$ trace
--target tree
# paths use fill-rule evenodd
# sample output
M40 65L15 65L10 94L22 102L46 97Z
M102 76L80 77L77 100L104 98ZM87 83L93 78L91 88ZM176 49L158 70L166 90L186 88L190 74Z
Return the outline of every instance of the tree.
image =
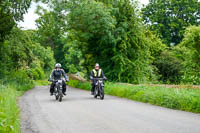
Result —
M39 16L40 14L40 18L36 20L37 28L38 26L37 34L37 38L40 43L45 47L50 46L54 52L54 54L56 61L61 63L63 67L67 72L74 73L80 71L84 71L83 66L82 68L83 61L82 54L80 50L77 46L78 41L74 38L77 38L68 32L68 29L69 31L67 24L68 23L66 17L68 13L66 13L72 9L75 4L73 0L69 1L56 1L58 0L46 1L45 0L42 2L47 2L50 9L50 11L46 10L39 6L37 12Z
M80 45L77 43L80 43L76 38L74 35L69 33L67 38L67 42L64 46L64 49L63 50L65 54L65 60L66 64L65 68L68 68L69 73L85 72L85 68L83 67L84 59L81 51L78 46Z
M23 16L27 11L30 6L32 0L1 0L0 3L0 42L2 42L4 40L5 36L9 34L13 27L18 21L23 20Z
M77 43L81 50L84 57L84 65L88 72L91 70L96 62L99 62L109 79L113 81L117 81L135 83L139 83L143 82L150 81L153 74L153 69L151 65L152 61L151 62L150 42L152 41L146 39L145 29L142 24L138 15L137 4L130 0L108 1L99 0L95 1L83 0L85 1L80 2L76 7L72 9L68 16L68 25L70 30L69 32L74 34L75 38L81 43Z
M185 32L183 41L177 46L183 48L187 49L187 55L183 57L187 58L186 59L184 63L184 68L185 68L184 72L183 81L185 83L200 84L200 50L200 26L190 26L192 27L188 27Z
M68 22L70 31L76 38L80 43L78 43L81 50L84 56L85 62L84 61L84 66L87 70L88 72L93 68L94 64L98 61L97 58L99 58L105 47L112 47L112 42L114 39L113 33L112 32L115 24L115 20L114 19L110 14L110 10L106 8L107 7L103 5L103 3L92 1L83 1L77 7L72 10L68 16ZM105 44L106 41L109 44ZM112 54L111 51L110 54Z
M169 46L172 44L176 45L182 41L183 37L183 36L185 28L191 25L199 25L200 23L200 2L197 0L150 0L148 5L142 9L144 23L150 26L150 29L156 31L160 36L164 43L168 45Z
M37 33L37 39L39 43L46 47L50 46L54 52L54 56L57 62L60 62L61 64L65 64L65 54L63 50L64 46L66 42L66 39L62 39L66 37L65 32L65 26L66 28L65 20L65 16L61 13L62 11L62 9L60 9L59 12L42 10L43 13L39 14L40 16L40 18L36 20L36 24L38 28ZM64 69L68 69L66 68L64 67Z
M0 73L1 77L8 75L12 73L12 71L17 71L21 69L25 70L28 74L29 76L34 78L37 79L44 77L44 71L49 71L54 67L55 61L53 57L53 53L50 48L45 48L35 41L32 37L34 36L35 32L33 31L23 31L19 29L16 27L14 27L9 35L8 35L0 48Z

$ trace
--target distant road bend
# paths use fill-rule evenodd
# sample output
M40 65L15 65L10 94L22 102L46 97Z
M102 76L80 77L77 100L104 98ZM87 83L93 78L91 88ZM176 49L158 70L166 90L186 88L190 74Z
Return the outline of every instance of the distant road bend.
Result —
M187 112L173 110L151 105L106 95L104 100L94 99L88 91L72 88L69 87L67 96L63 98L63 101L61 102L56 101L54 97L49 97L49 86L41 86L33 89L27 92L19 99L19 103L21 111L21 125L22 133L200 133L200 115Z

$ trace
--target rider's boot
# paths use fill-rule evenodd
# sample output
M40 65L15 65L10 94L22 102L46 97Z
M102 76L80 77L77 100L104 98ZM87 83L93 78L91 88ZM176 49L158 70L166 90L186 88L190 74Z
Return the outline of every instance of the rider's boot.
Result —
M94 84L92 84L91 93L91 95L94 95L95 88Z
M95 92L91 91L91 95L94 95L94 93Z

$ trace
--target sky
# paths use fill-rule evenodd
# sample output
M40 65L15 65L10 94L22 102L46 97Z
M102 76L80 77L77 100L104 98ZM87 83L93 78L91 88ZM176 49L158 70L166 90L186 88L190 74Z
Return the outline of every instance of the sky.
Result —
M31 6L28 11L29 12L25 14L24 17L24 22L22 22L22 21L18 23L19 26L25 29L36 29L35 20L39 17L35 12L36 9L38 4L37 4L33 2L32 2ZM145 5L148 4L149 0L138 0L140 3ZM40 5L41 7L41 3L39 3Z

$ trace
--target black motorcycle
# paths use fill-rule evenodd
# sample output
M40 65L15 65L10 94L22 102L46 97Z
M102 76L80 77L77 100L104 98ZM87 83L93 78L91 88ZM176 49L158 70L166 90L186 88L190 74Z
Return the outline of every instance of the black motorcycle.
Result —
M99 96L102 101L104 98L104 79L102 78L94 78L95 81L96 79L95 89L94 94L94 98L97 98Z
M54 80L51 82L55 82L56 83L54 89L54 91L53 95L55 95L56 101L57 99L60 103L62 100L62 99L64 96L62 92L64 91L62 91L63 89L63 81L61 80Z

